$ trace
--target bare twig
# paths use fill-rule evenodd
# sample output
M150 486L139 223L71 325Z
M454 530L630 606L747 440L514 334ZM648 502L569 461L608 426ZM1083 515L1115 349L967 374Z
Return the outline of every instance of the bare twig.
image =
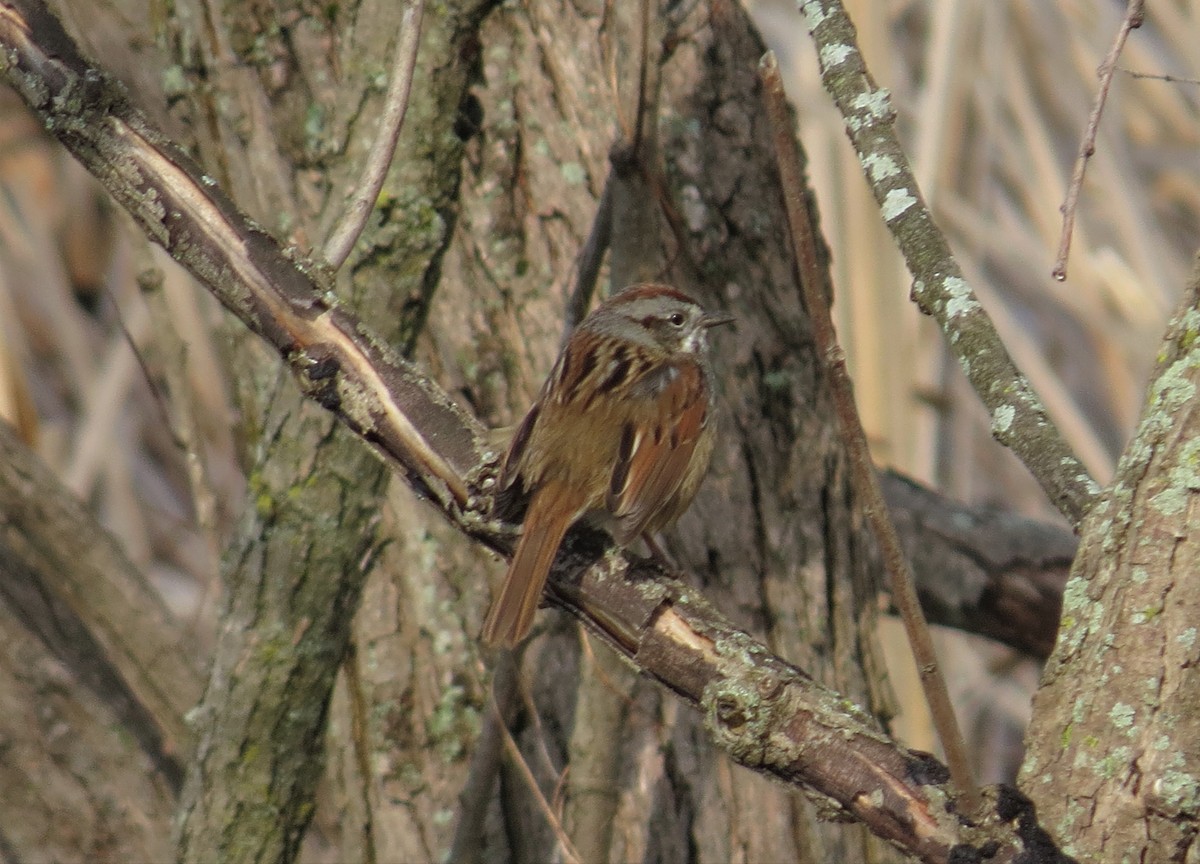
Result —
M378 135L367 157L360 182L342 215L325 244L324 257L336 271L344 264L374 207L393 157L407 108L418 47L424 0L409 0L402 15L393 63L392 76L386 96Z
M974 390L991 414L993 437L1016 453L1057 509L1076 527L1098 498L1099 487L1048 417L1042 402L1012 360L986 312L962 274L943 234L935 225L895 131L889 94L875 84L858 49L856 31L840 0L801 0L800 6L816 45L823 83L845 119L844 123L885 221L913 277L912 296L922 310L936 319Z
M153 265L153 248L142 236L140 254L145 257L147 266L138 273L136 279L144 301L150 313L155 337L146 347L158 356L165 381L165 393L143 362L143 373L151 388L168 430L184 461L197 525L201 530L213 565L218 559L215 535L216 496L200 448L201 437L194 408L194 401L189 394L186 375L187 347L172 328L164 290L166 275L162 269ZM138 350L131 338L131 347Z
M480 732L473 751L465 785L459 795L459 815L450 849L446 857L447 864L476 864L483 861L482 838L487 811L496 780L505 731L516 712L519 667L513 651L498 652L493 671L490 702L494 709L485 712Z
M638 62L638 75L637 98L635 112L635 126L630 145L633 152L638 153L641 149L643 134L646 128L647 114L651 120L657 120L657 111L650 111L652 106L656 109L658 102L656 85L653 99L649 99L649 68L650 4L649 0L643 0L639 3Z
M948 767L969 813L975 813L981 805L980 793L971 772L968 756L926 621L920 607L913 576L888 511L857 410L843 352L837 340L825 292L826 283L817 259L816 243L804 193L805 185L787 102L774 52L767 52L760 65L764 102L771 124L773 141L805 305L811 322L815 347L824 363L829 387L850 466L850 477L879 544L895 604L903 621L935 727L947 757Z
M1155 80L1170 83L1180 83L1192 85L1200 85L1200 79L1189 78L1167 74L1147 73L1132 70L1121 67L1117 67L1115 71L1119 71L1132 78L1142 80Z
M377 846L370 792L372 775L370 765L371 741L367 716L369 711L360 673L358 651L356 641L352 639L348 642L347 651L342 663L342 679L345 689L351 724L350 744L357 772L357 791L364 803L364 815L361 830L361 849L364 864L377 864Z
M118 312L122 332L111 339L93 385L87 393L79 426L80 431L71 452L69 461L63 472L64 482L78 497L87 498L102 468L112 459L111 447L114 440L121 440L114 430L125 415L126 395L139 373L145 374L136 346L149 332L150 319L144 304L137 303L123 316Z
M1052 272L1053 279L1064 282L1067 277L1067 259L1069 254L1078 202L1085 176L1087 163L1095 151L1096 136L1118 59L1131 30L1139 28L1144 19L1144 0L1128 0L1126 11L1111 48L1098 70L1099 88L1078 152L1072 176L1061 211L1063 215L1063 222L1056 262Z
M614 289L656 278L662 274L661 260L660 225L654 205L655 195L651 178L656 173L660 157L660 137L658 127L661 81L660 52L662 19L650 13L647 3L615 4L611 27L620 49L616 97L621 137L610 150L612 194L611 199L610 276Z
M575 864L582 864L582 861L562 826L560 820L547 801L523 756L502 720L497 727L501 735L506 752L511 762L521 776L558 840L562 848L564 859ZM499 709L494 699L491 703L491 712L499 717Z
M531 689L529 676L518 674L515 686L517 697L524 709L527 720L532 731L533 749L537 752L538 768L544 778L555 778L556 787L562 786L566 773L566 768L562 769L556 767L550 753L548 742L550 738L543 723Z

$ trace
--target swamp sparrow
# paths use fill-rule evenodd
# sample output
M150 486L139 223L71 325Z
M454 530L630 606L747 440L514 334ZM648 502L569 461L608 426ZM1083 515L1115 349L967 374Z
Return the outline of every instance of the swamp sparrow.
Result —
M691 297L664 284L637 284L609 298L582 321L567 342L532 408L518 427L507 452L500 477L498 495L529 497L522 531L502 587L487 616L481 636L486 643L513 646L529 632L551 566L566 531L581 517L609 531L622 547L673 522L690 504L707 470L714 442L713 399L706 336L708 328L734 320L727 315L705 312Z

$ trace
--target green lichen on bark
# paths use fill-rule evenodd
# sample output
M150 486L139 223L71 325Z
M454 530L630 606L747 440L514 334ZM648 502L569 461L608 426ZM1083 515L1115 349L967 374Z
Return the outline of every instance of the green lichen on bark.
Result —
M1114 847L1157 860L1193 841L1198 810L1194 779L1200 769L1200 702L1194 622L1200 614L1200 599L1188 587L1200 559L1194 516L1199 507L1200 411L1195 400L1200 379L1199 316L1188 304L1169 327L1136 436L1123 455L1112 487L1084 524L1080 551L1065 591L1059 639L1036 700L1022 782L1037 799L1066 849L1082 861L1107 861Z

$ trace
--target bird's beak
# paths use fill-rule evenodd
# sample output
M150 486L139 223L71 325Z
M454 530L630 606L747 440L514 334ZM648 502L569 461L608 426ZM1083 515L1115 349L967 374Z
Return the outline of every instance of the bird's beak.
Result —
M719 312L707 312L700 318L700 325L706 329L718 326L732 323L736 320L734 316Z

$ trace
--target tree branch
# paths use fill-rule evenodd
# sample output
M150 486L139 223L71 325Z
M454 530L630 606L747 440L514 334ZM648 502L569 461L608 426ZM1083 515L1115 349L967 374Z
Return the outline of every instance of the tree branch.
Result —
M1078 202L1088 162L1095 151L1095 143L1099 125L1118 59L1131 30L1140 27L1144 17L1144 0L1128 0L1126 10L1112 46L1098 70L1099 86L1095 102L1080 144L1072 176L1062 208L1063 220L1060 243L1052 276L1059 281L1065 281L1067 274L1067 259L1069 254Z
M1175 861L1195 847L1200 806L1200 713L1197 709L1200 679L1196 645L1200 600L1193 588L1200 565L1200 538L1195 529L1200 497L1196 468L1200 442L1200 339L1200 261L1198 257L1176 314L1168 324L1134 438L1124 452L1105 500L1089 516L1064 597L1061 634L1043 673L1036 709L1026 736L1027 752L1020 776L1042 789L1055 833L1086 861L1104 861L1118 848L1132 860Z
M67 667L119 716L128 730L177 793L181 781L183 760L192 750L193 734L182 719L202 693L202 679L159 597L115 541L4 422L0 421L0 548L0 597Z
M932 623L986 636L1041 660L1049 656L1057 637L1063 592L1077 546L1076 537L1067 529L989 507L968 506L943 496L891 471L882 473L880 480L902 543L915 571L922 609Z
M417 51L419 47L423 0L409 0L402 15L392 67L392 76L387 93L377 138L365 162L360 182L325 244L323 257L334 270L340 269L348 257L377 201L393 157L407 109Z
M894 129L894 116L888 92L876 85L857 46L855 28L839 0L804 0L800 5L817 48L823 83L844 117L847 133L855 148L882 215L913 277L912 296L923 312L936 318L973 388L991 414L993 438L1013 450L1034 476L1054 505L1076 529L1101 490L1046 415L1044 405L1009 356L990 319L965 279L943 234L934 223Z

